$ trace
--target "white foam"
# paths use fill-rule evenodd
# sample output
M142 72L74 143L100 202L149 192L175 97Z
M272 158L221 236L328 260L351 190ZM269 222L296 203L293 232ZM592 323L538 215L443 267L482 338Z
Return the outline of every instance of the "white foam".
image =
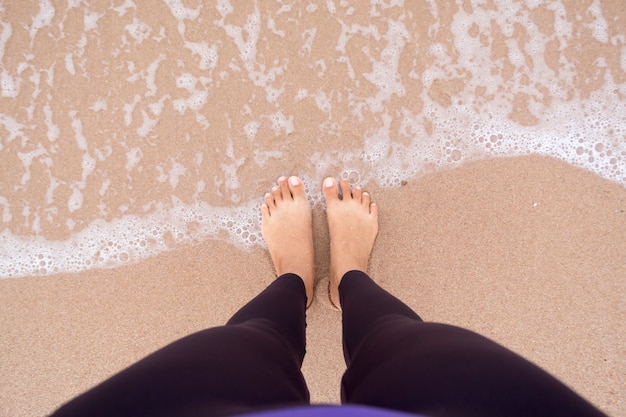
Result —
M81 165L82 169L81 180L78 184L81 189L85 189L87 181L87 177L92 174L95 168L96 164L96 159L91 156L88 152L84 152L82 156L82 163Z
M224 17L232 13L234 9L229 0L217 0L217 3L216 8L221 15L223 17Z
M248 140L253 141L255 138L257 133L260 126L260 122L255 120L256 121L251 121L247 123L244 127L244 131Z
M0 75L0 87L2 91L2 97L6 97L13 98L17 97L19 90L20 80L17 76L15 78L11 75L4 69Z
M131 62L128 63L129 67L129 71L134 72L127 80L132 83L136 82L137 80L141 79L145 80L146 84L146 92L143 96L148 97L155 96L157 91L157 87L155 82L156 72L161 62L166 58L164 54L159 54L159 56L145 69L139 72L135 72L134 64Z
M320 91L315 94L315 102L318 108L323 112L329 114L331 114L332 110L332 105L328 97L324 91Z
M65 67L68 72L72 75L76 75L75 67L73 61L73 54L74 53L70 52L65 55Z
M186 19L194 20L199 16L200 6L196 9L186 8L182 0L165 0L166 5L169 7L172 14L177 20L182 21Z
M146 39L150 37L152 31L151 27L146 24L135 17L133 20L133 22L125 26L125 29L129 34L136 42L141 43Z
M67 6L68 10L75 9L73 8L78 8L82 2L82 0L67 0Z
M31 41L31 43L38 31L44 27L49 26L55 14L55 9L49 0L40 0L39 5L40 9L37 15L33 18L31 26L29 30Z
M125 167L128 172L132 171L143 157L143 153L139 147L135 147L130 149L126 153L126 163Z
M262 117L267 118L271 121L272 129L277 137L283 134L287 135L294 132L294 127L293 122L294 118L293 115L286 116L282 111L282 110L268 116L264 116Z
M61 185L61 181L60 181L55 177L51 175L50 174L49 180L50 178L50 183L46 191L46 204L49 206L54 203L54 191Z
M2 26L2 31L0 34L0 62L2 62L4 55L6 43L11 36L12 34L12 26L10 23L0 22L0 26Z
M131 0L125 0L121 5L116 7L112 7L112 10L116 11L120 17L124 16L127 13L128 9L132 8L136 9L136 7L135 3Z
M49 104L46 104L43 109L45 117L45 122L47 129L47 137L50 142L54 142L58 139L60 135L60 131L58 126L52 121L52 115L53 117L52 111Z
M84 16L84 27L85 31L89 31L92 30L97 29L98 25L97 24L98 20L104 15L96 12L92 12L90 13L86 13Z
M158 118L150 118L147 112L143 108L140 112L142 116L142 125L136 129L136 132L139 137L146 137L151 132L158 122Z
M79 187L75 184L73 187L71 196L69 197L68 204L68 210L71 212L78 210L82 207L83 201L83 195Z
M77 144L79 149L86 151L88 146L86 138L83 133L82 121L77 117L78 111L73 110L68 113L71 119L71 126L74 132L75 140Z
M185 173L187 170L183 165L173 159L171 159L172 165L168 173L168 177L170 185L171 185L172 189L175 189L180 181L180 177L185 175Z
M193 42L185 42L185 48L190 49L194 55L200 55L200 61L199 68L202 70L213 70L217 64L218 60L218 52L216 44L209 46L207 42L201 42L197 43Z
M264 168L268 160L273 159L278 160L284 156L284 152L279 151L275 150L271 151L265 151L255 150L254 155L254 161L259 168Z
M388 43L381 52L378 60L367 53L373 64L373 71L370 73L364 73L363 77L379 88L376 97L369 101L369 106L372 112L382 112L384 107L384 103L388 102L393 94L401 97L405 95L405 90L398 71L399 60L405 44L408 39L408 34L405 25L401 22L388 19L388 31L383 37Z
M21 162L24 168L24 173L21 178L20 183L21 185L25 185L29 181L31 177L31 173L30 168L32 164L34 159L46 154L48 153L45 148L40 144L38 144L37 148L29 152L18 152L17 155Z
M13 217L10 210L10 205L6 198L0 196L0 203L3 207L2 214L2 222L5 223L10 223Z
M178 89L176 99L164 94L157 102L156 73L164 54L143 69L128 61L129 83L144 80L146 89L122 106L124 123L140 137L156 138L157 124L167 99L177 112L195 111L195 121L205 128L210 127L208 105L217 83L241 76L264 92L269 110L258 111L253 102L257 92L241 108L240 116L245 118L226 140L229 144L213 153L211 146L194 153L191 161L169 155L153 165L140 146L124 147L126 173L130 177L148 164L154 181L176 191L189 180L196 199L209 192L236 207L217 207L198 201L187 205L171 194L142 205L145 216L127 214L109 221L96 220L85 227L72 217L59 220L73 233L66 241L48 241L40 237L14 236L6 228L0 234L0 276L7 277L81 271L98 267L113 267L137 261L181 245L218 237L244 248L262 243L258 208L263 198L250 199L241 192L240 171L264 172L269 162L292 157L289 147L262 150L259 131L269 126L276 136L294 141L303 120L288 105L311 99L328 120L321 122L319 135L342 135L341 117L354 123L368 119L371 128L363 133L363 143L353 149L317 150L308 158L312 172L300 172L311 204L322 204L319 181L339 166L339 176L362 186L374 181L384 187L396 187L431 168L452 167L480 158L534 154L549 155L626 186L626 122L625 85L615 83L605 56L593 64L607 73L604 86L585 98L577 97L578 67L563 53L556 71L545 63L545 45L556 39L563 50L573 36L573 27L562 1L525 0L528 8L544 6L555 13L555 34L543 34L521 2L495 1L489 8L476 1L470 15L460 6L448 28L435 21L426 29L431 39L418 39L407 30L410 13L403 12L394 19L384 18L385 9L403 6L403 1L370 1L369 15L376 18L363 25L354 24L351 16L355 11L347 1L325 1L325 7L309 3L306 13L330 13L331 23L342 29L334 39L323 38L331 52L320 57L316 38L323 28L301 28L299 59L305 59L313 77L336 76L337 62L345 68L346 90L337 91L318 84L286 85L284 80L291 63L276 59L281 65L270 66L267 51L257 51L259 38L287 33L276 16L298 5L285 6L273 14L259 11L259 1L242 26L230 24L234 8L230 1L218 0L215 6L222 19L216 22L196 21L204 7L189 9L179 0L166 1L191 60L179 63L171 81ZM83 132L83 110L90 117L108 116L107 98L98 98L89 109L69 112L75 142L82 155L82 177L61 180L47 171L49 182L44 200L51 210L66 203L70 213L79 213L88 195L86 187L98 164L105 165L112 148L93 146ZM17 139L30 147L18 153L23 184L29 182L32 166L53 164L47 149L62 135L51 107L53 101L49 93L43 109L48 141L32 148L33 140L26 135L33 127L10 115L0 114L0 124L6 132L0 148ZM26 55L23 63L10 70L3 67L0 81L3 97L16 97L22 81L33 85L33 102L40 90L38 75L30 75L32 56ZM57 219L28 200L19 211L12 211L8 200L0 196L2 220L6 225L16 217L38 234L43 222ZM594 0L588 8L588 33L601 43L620 45L620 37L609 38L606 17L602 15L601 2ZM214 24L223 29L226 39L186 40L185 25ZM83 33L75 49L69 48L58 64L73 75L81 67L87 38ZM428 68L401 73L399 64L418 44L428 56ZM523 126L511 119L514 99L520 94L527 98L528 112L539 120L534 126ZM502 61L493 62L491 43L495 36L512 35L516 24L526 31L523 42L508 37ZM449 94L450 106L437 102L429 89L461 79L460 90ZM151 27L134 18L125 30L139 44L154 34ZM422 83L421 95L404 102L391 113L389 103L406 96L406 82ZM132 203L128 200L117 207L98 205L102 217L111 218L113 213L131 213ZM102 198L119 187L111 178L98 178L95 190ZM356 55L371 62L371 72L357 74L352 64ZM220 62L220 52L228 41L238 49L230 62ZM209 164L220 171L211 178L196 179L193 174ZM11 25L1 24L0 53L11 36ZM100 15L85 13L85 30L95 29ZM432 40L443 30L451 31L454 42L436 43ZM130 0L112 9L122 16L137 6ZM70 186L71 196L63 201L55 190L62 186ZM442 5L429 0L430 13L437 19ZM513 74L505 81L502 70L504 63L513 65ZM626 72L626 47L621 47L620 66ZM46 70L48 85L52 87L54 64ZM421 68L423 56L412 57L414 68ZM368 97L360 96L364 78L367 91L375 90ZM154 39L165 39L164 27ZM141 121L132 120L136 109ZM32 116L34 106L24 109ZM220 63L220 74L212 74ZM42 16L40 24L50 23ZM67 5L80 7L79 1ZM286 95L291 103L283 105Z
M103 98L96 100L92 106L88 108L93 111L97 112L108 109L107 100Z
M602 13L601 3L600 0L594 0L587 10L594 18L594 20L589 26L592 32L592 36L599 42L604 43L608 43L609 39L608 34L608 24Z

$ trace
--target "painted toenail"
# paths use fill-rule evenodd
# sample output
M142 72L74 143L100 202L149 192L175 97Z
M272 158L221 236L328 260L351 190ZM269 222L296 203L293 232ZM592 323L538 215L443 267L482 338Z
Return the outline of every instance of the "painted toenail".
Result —
M332 178L326 178L324 182L324 186L328 188L332 187L334 182Z
M296 186L299 185L299 180L298 178L294 176L289 178L289 181L292 186Z

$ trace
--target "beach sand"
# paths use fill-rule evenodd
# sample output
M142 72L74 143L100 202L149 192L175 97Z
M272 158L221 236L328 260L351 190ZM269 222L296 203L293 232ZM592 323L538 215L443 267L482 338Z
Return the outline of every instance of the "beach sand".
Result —
M377 282L417 311L424 320L455 324L480 332L538 364L612 416L626 415L624 347L626 343L626 286L626 189L595 175L550 158L531 156L473 162L457 169L425 175L397 189L369 188L381 210L380 231L371 260L370 273ZM66 401L160 347L194 331L222 324L240 307L274 279L270 256L259 247L248 253L223 242L211 241L158 255L131 266L72 274L0 280L0 416L44 416ZM307 352L303 369L314 403L338 403L340 378L345 367L341 353L341 314L331 309L327 296L328 237L323 210L313 212L318 270L315 302L308 311Z
M0 3L0 264L0 342L0 417L44 416L68 400L161 347L192 332L221 324L275 278L270 258L261 246L256 207L279 175L301 175L313 203L319 203L321 180L326 176L353 176L371 192L380 209L380 231L369 268L373 278L429 321L451 323L480 332L538 364L612 416L626 416L626 128L625 9L622 1L392 2L206 2L194 1L26 2L14 0ZM314 403L338 403L343 365L340 315L327 301L328 235L322 204L314 204L314 227L318 268L316 298L308 313L308 350L303 369Z

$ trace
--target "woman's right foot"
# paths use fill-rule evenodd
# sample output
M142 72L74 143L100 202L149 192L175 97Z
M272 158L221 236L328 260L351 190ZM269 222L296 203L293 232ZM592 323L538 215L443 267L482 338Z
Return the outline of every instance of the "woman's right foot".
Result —
M366 272L369 259L378 230L378 207L372 202L369 193L362 191L359 186L351 190L349 181L343 180L339 183L334 179L328 176L323 183L323 194L325 199L330 241L330 278L329 291L330 299L335 307L340 308L340 301L338 288L342 278L347 271L358 270ZM342 199L338 195L341 188Z

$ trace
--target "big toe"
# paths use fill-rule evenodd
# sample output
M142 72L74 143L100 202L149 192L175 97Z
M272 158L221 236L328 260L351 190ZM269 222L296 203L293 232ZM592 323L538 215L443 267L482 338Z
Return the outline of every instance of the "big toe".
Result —
M339 200L339 187L337 181L331 177L326 177L323 183L323 193L326 203L328 204Z
M306 199L305 188L303 182L299 177L295 176L291 176L288 180L289 189L294 200L302 199Z

